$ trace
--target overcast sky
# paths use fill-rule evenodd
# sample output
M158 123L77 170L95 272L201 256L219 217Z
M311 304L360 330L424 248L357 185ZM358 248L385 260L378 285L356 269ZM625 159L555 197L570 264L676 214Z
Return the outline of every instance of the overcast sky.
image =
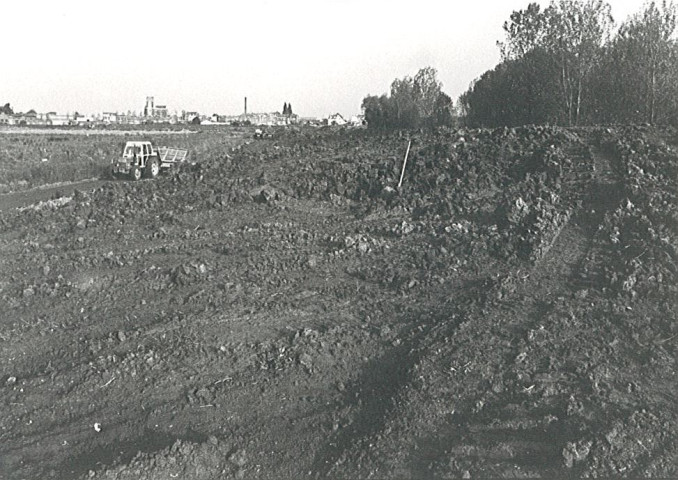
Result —
M472 80L500 61L496 41L503 38L502 25L513 10L525 8L530 0L415 0L403 1L385 0L171 1L125 0L107 1L52 0L46 1L5 1L0 9L3 27L2 66L0 73L0 103L10 102L15 111L88 112L142 110L146 95L155 97L156 104L166 104L170 111L195 110L205 114L238 114L243 112L243 98L247 95L249 112L280 111L287 101L299 115L323 117L335 112L348 116L359 113L361 101L366 95L386 93L393 79L415 74L420 67L431 66L437 69L445 91L456 100ZM617 23L642 8L643 0L609 0Z

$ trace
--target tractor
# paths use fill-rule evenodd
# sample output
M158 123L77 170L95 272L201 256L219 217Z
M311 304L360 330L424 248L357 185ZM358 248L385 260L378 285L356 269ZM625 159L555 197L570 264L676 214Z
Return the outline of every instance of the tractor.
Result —
M187 150L164 147L154 148L150 141L127 141L121 157L114 159L112 163L112 173L114 177L121 175L127 175L134 180L139 180L143 177L148 178L154 178L160 173L161 169L167 169L178 163L184 162L188 154Z

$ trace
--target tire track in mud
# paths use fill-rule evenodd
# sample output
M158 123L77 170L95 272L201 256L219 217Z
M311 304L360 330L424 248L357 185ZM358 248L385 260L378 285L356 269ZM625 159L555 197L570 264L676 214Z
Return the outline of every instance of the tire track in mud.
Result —
M100 179L87 179L74 182L67 182L51 185L45 185L28 190L8 193L0 195L0 212L8 211L14 208L19 208L24 207L57 197L67 197L72 195L75 190L93 190L102 186L110 182L110 180Z
M577 274L606 211L616 208L621 200L621 192L611 163L616 160L598 147L590 152L595 172L586 197L557 235L547 253L525 275L506 270L503 275L519 285L498 302L491 294L478 303L458 302L466 305L456 310L453 322L440 315L438 324L412 339L407 346L411 351L406 364L398 369L408 374L370 399L373 404L363 408L356 418L368 419L367 425L359 426L330 441L330 445L315 462L316 475L343 478L392 475L419 478L432 478L451 471L458 476L473 471L495 476L531 474L562 474L564 446L577 443L577 422L562 421L569 409L577 408L576 400L562 398L573 378L552 376L559 369L545 367L541 377L520 372L530 346L515 338L545 335L552 315L556 315L565 297L578 291ZM534 378L542 378L542 384L567 385L535 409L525 406L539 381ZM490 278L488 284L501 289L501 281ZM467 292L467 300L473 300L474 292ZM367 372L361 381L370 382ZM374 404L389 405L378 409Z
M431 474L431 466L445 464L463 475L471 469L480 470L486 475L507 476L528 474L549 475L562 475L563 449L568 440L577 441L577 427L559 420L563 413L562 401L546 402L535 409L522 407L520 393L529 395L537 383L534 377L520 372L520 366L528 355L529 345L515 345L504 350L503 358L508 369L501 365L502 354L486 359L498 367L489 378L513 369L519 371L511 381L527 385L518 391L494 384L489 385L495 395L480 394L470 412L463 413L448 424L448 432L427 445L437 454L411 455L410 467L417 477L428 478ZM501 304L490 305L485 318L501 318L502 324L499 330L527 337L538 336L547 330L552 315L557 315L558 303L577 290L577 273L589 249L593 244L593 238L606 212L616 208L621 200L621 192L611 164L614 159L598 147L591 152L595 175L588 196L559 233L549 252L535 263L528 280ZM487 343L480 340L473 345L482 350ZM469 387L469 391L481 392L482 388ZM545 381L550 382L553 378L545 377ZM510 304L519 303L519 309ZM488 325L488 332L492 331L492 326ZM564 409L573 407L569 403Z
M442 323L413 339L410 348L417 353L409 356L406 370L409 376L371 400L373 404L391 404L392 408L365 407L358 416L372 424L348 433L337 446L346 445L347 450L315 463L326 468L317 470L320 478L326 475L342 478L360 478L383 474L427 478L432 474L428 466L446 455L450 448L462 456L479 456L502 457L501 448L494 450L488 443L510 443L512 431L510 426L494 429L475 418L490 400L482 398L483 383L503 369L502 364L510 358L519 356L513 346L493 341L500 335L506 338L537 324L550 307L540 300L543 296L560 294L560 283L569 279L569 270L559 271L560 282L554 282L552 273L565 263L563 258L579 259L584 252L581 234L568 224L563 230L550 251L564 253L543 259L534 269L529 280L512 296L521 297L519 308L505 302L494 306L491 297L474 303L482 292L466 293L466 299L458 303L467 305L445 319L439 319ZM541 435L536 431L530 435L520 431L521 439L513 439L511 449L516 450L522 448L535 451L547 461L557 455L556 450L542 448L553 432ZM474 373L489 364L497 368L478 377ZM396 446L388 441L389 435L406 441ZM450 400L450 408L440 411L440 405ZM569 249L561 249L562 243L576 245ZM500 327L496 325L497 316L502 318ZM515 460L520 454L511 453L510 457ZM491 287L494 282L490 281L484 284Z
M443 310L433 314L431 306L422 306L409 312L398 322L407 325L410 330L405 341L387 351L384 355L369 362L364 367L357 378L347 389L344 400L344 414L340 421L347 426L333 434L316 456L311 469L316 478L334 477L336 473L333 467L350 461L349 454L354 450L367 451L373 446L371 442L387 437L391 430L388 426L390 417L399 414L403 407L402 402L408 391L417 384L417 366L430 347L430 339L454 328L452 324L463 320L461 313L463 309L462 305L474 305L480 303L478 299L484 296L485 282L466 282L466 288L474 292L456 298L455 302L445 305Z

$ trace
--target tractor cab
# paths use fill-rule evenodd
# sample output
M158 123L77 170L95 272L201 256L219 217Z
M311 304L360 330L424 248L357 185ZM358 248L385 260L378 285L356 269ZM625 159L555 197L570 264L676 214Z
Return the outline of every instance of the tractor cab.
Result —
M154 153L150 142L136 141L128 141L123 151L123 159L132 166L146 167L145 166L150 156Z

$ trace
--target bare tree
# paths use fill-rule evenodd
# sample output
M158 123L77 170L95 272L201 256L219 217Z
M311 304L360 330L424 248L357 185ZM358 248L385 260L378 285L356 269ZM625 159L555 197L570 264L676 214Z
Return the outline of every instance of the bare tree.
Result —
M415 76L413 82L413 90L415 103L418 109L420 118L428 118L432 117L435 110L436 103L441 95L442 89L442 84L437 78L437 69L430 67L426 67L419 70Z
M553 0L548 8L542 12L537 4L531 3L527 9L513 12L510 21L505 23L506 41L499 44L505 60L524 57L528 52L541 47L550 53L560 72L560 96L568 124L578 124L581 116L582 96L586 80L599 60L603 46L609 39L613 24L610 5L602 0Z
M536 3L530 3L526 9L512 12L510 16L510 20L505 22L503 26L507 38L505 42L496 42L500 49L503 60L507 60L520 58L535 49L544 46L548 26L546 17L541 9L540 5Z
M416 107L414 103L414 82L412 78L407 76L402 79L396 79L391 83L390 94L391 98L395 105L398 122L402 122L407 117L411 116L416 111Z
M654 124L657 119L658 101L662 91L666 91L667 83L675 80L677 73L674 69L671 61L672 49L676 48L672 38L676 30L677 15L675 3L663 0L659 7L654 0L646 4L643 11L635 15L621 27L620 35L627 40L631 50L633 68L644 76L644 83L641 87L644 94L645 121Z
M580 120L584 83L599 60L602 52L602 47L609 39L614 21L612 17L610 5L601 0L557 0L546 10L549 22L549 34L547 38L547 48L554 53L554 57L559 64L561 76L561 94L567 112L568 124L578 124Z

